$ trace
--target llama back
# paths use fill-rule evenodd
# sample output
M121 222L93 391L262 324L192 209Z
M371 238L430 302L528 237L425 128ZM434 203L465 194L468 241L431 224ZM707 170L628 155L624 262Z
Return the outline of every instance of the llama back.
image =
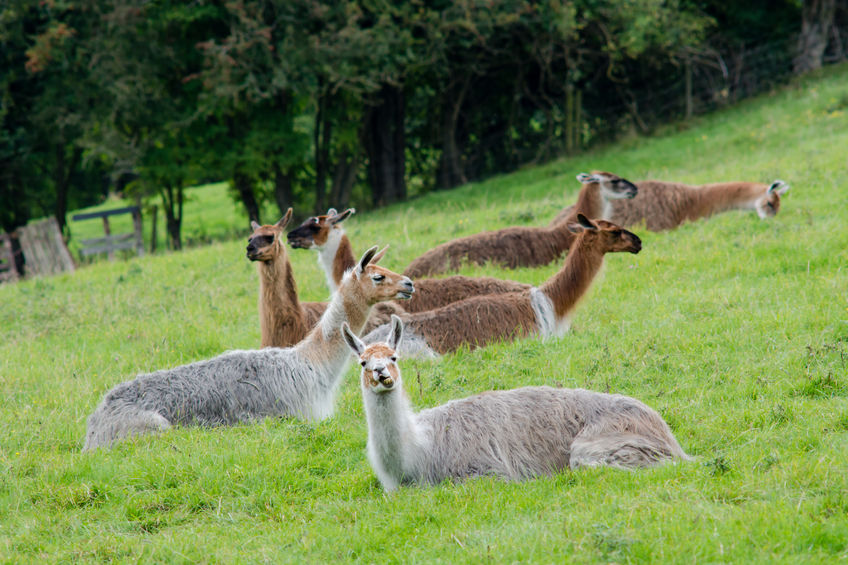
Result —
M466 345L473 349L498 341L509 341L537 333L538 329L536 314L530 302L529 293L523 292L517 292L490 296L473 297L450 304L440 309L409 315L403 318L407 334L411 336L422 336L434 351L441 354L448 353Z
M438 279L427 279L415 281L416 291L412 299L404 303L405 310L410 313L414 313L437 309L458 301L474 296L500 294L511 292L529 291L532 287L528 284L488 277L470 277L459 275Z
M258 351L232 351L211 359L139 376L132 380L119 384L106 394L88 421L86 449L109 444L121 438L166 428L173 424L215 426L232 424L270 416L293 415L308 418L326 417L326 407L312 407L311 400L320 396L322 383L305 364L296 362L293 349L266 348Z
M566 230L520 227L513 227L472 235L444 243L430 250L412 262L404 272L407 276L418 277L433 275L452 270L458 270L465 262L482 265L491 262L512 269L524 266L546 265L558 258L569 246L574 236Z
M419 425L431 434L432 456L422 474L422 481L436 483L449 477L492 475L515 480L550 474L569 467L604 464L627 468L647 466L673 458L689 459L662 418L642 402L627 396L600 393L579 389L562 389L540 386L485 393L422 411L418 415ZM590 457L603 452L603 458Z
M696 188L685 184L648 180L637 182L638 192L633 199L610 201L611 215L609 220L624 227L633 226L644 221L647 228L652 231L660 231L675 228L687 219L687 212L691 207Z
M553 473L568 467L571 442L580 429L581 407L574 397L561 390L545 387L529 387L512 390L488 392L463 399L451 401L441 406L421 411L418 415L418 421L431 430L432 456L423 477L427 483L437 483L449 477L492 475L515 480Z

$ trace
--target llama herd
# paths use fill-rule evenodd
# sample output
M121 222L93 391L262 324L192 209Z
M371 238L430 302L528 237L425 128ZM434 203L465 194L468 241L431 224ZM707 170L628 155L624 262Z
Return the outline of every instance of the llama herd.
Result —
M489 475L515 481L581 466L643 467L688 458L662 417L633 397L574 389L533 387L487 392L415 413L403 388L398 357L436 358L457 350L531 336L558 337L569 329L571 314L596 277L607 253L641 251L641 239L624 227L641 224L653 231L672 229L682 223L732 209L755 210L761 218L774 217L789 186L782 181L766 184L739 182L694 186L656 181L631 182L612 173L597 171L576 177L583 184L574 205L563 210L548 227L513 227L472 235L438 245L413 261L401 275L377 265L387 249L370 248L357 260L342 224L354 213L352 209L311 217L283 237L292 209L276 224L261 226L253 222L246 253L258 271L261 349L229 351L214 358L138 376L109 390L88 420L84 450L110 446L120 439L164 430L174 425L225 426L277 415L317 421L332 416L339 386L352 357L362 365L360 382L368 427L367 458L384 488L389 491L403 484L435 484L443 480ZM459 269L464 263L493 264L508 268L549 264L567 253L562 267L540 286L490 277L421 278ZM300 302L285 242L293 248L314 249L332 295L330 302Z

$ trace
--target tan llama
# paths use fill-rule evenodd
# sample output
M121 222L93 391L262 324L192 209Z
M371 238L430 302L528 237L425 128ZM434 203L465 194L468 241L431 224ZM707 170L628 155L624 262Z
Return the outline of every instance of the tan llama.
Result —
M426 252L417 258L405 269L404 274L416 278L459 269L463 262L482 264L491 262L510 269L546 265L558 259L571 245L575 235L567 229L567 222L559 222L546 227L525 227L517 226L471 235L444 243ZM580 174L577 180L587 179L579 195L573 212L575 218L578 213L590 218L602 215L610 200L634 198L637 190L632 183L611 173L597 171L590 175Z
M308 218L299 226L288 233L289 244L294 248L311 249L317 250L319 263L324 270L331 291L338 285L342 275L355 262L352 247L340 224L353 213L353 208L340 213L331 208L326 215L315 216ZM416 292L412 299L399 306L407 312L420 312L437 308L472 296L529 290L531 285L489 277L467 277L458 275L441 279L419 279L415 280ZM389 322L385 310L389 303L378 305L385 309L376 308L372 315L379 315L384 323Z
M327 307L327 303L315 302L300 303L292 270L283 239L283 230L292 217L292 208L289 208L283 218L273 225L260 225L255 222L251 222L253 233L249 236L246 250L247 258L256 263L260 282L259 306L262 347L288 347L301 341L316 324Z
M472 297L435 310L401 316L407 329L403 356L429 357L454 351L461 347L467 346L473 349L495 341L511 340L531 335L558 336L569 330L571 313L589 288L603 264L605 254L612 252L638 253L641 249L641 242L638 236L612 223L602 220L592 221L578 213L578 223L566 226L577 235L561 270L539 287L525 291L497 295ZM390 328L386 324L366 335L363 340L368 344L385 340Z
M654 466L675 460L689 460L667 424L654 410L634 398L579 389L566 389L541 386L486 392L415 413L405 392L397 355L404 336L401 319L393 317L387 341L366 345L345 325L341 332L349 346L358 356L362 367L360 382L368 428L367 452L369 461L385 490L393 490L403 484L432 485L447 479L463 479L478 476L495 476L508 480L521 480L578 467L605 466L628 469Z
M633 200L610 202L609 214L604 218L626 227L633 226L644 222L648 230L659 231L672 229L684 223L731 210L754 210L761 219L773 218L779 210L781 198L790 188L784 181L777 180L770 184L747 182L726 182L694 186L678 183L648 180L637 182L638 194ZM561 212L554 221L565 219L568 214L568 209Z

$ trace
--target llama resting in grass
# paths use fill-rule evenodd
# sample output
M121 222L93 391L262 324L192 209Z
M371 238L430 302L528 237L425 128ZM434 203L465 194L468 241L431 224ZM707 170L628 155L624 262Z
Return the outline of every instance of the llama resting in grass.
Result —
M352 247L340 224L353 213L353 208L340 213L331 208L326 215L315 216L308 218L299 226L288 233L288 242L293 248L312 249L317 250L319 263L324 271L331 291L337 286L343 273L355 263ZM496 294L528 290L532 287L527 284L490 277L467 277L458 275L441 279L415 279L416 292L413 297L399 306L408 313L420 312L435 309L472 296ZM375 310L372 316L378 315L383 324L390 320L386 312ZM379 306L389 306L388 302Z
M426 252L417 258L405 269L404 274L416 278L459 269L463 262L482 264L491 262L510 269L546 265L556 260L571 246L574 236L566 227L567 221L546 227L525 227L517 226L471 235L444 243ZM585 182L578 196L573 218L579 213L590 218L599 217L610 200L634 197L637 189L632 183L613 174L597 171L590 175L580 174L577 179L602 179L604 182Z
M604 218L626 227L637 225L644 221L647 229L653 231L673 229L685 222L707 217L730 210L754 210L761 219L774 217L779 211L781 196L789 190L789 185L778 179L770 185L750 182L727 182L694 186L678 183L648 180L637 182L638 194L632 200L610 202L608 212ZM553 220L552 225L565 220L571 212L567 207Z
M249 236L246 251L247 258L256 263L260 281L259 306L262 347L286 347L299 343L317 323L328 304L320 302L312 302L300 303L296 285L284 242L282 238L283 230L291 218L293 209L289 208L283 218L273 225L260 225L255 222L251 222L253 233Z
M571 314L579 301L584 296L603 264L605 253L622 252L638 253L641 249L641 241L636 235L604 220L591 221L578 213L578 223L567 225L577 235L562 268L540 287L518 292L469 298L432 311L402 315L407 334L401 354L406 357L429 357L454 351L463 346L474 348L496 341L504 341L535 334L546 337L563 335L569 328ZM386 340L390 326L386 324L367 334L363 339L368 344Z
M542 386L487 392L415 413L405 392L396 356L403 330L400 318L393 317L388 342L366 345L345 325L341 330L349 346L359 357L362 368L360 381L368 427L367 453L371 465L384 488L391 491L403 484L436 484L444 480L480 476L495 476L510 480L520 480L554 473L567 468L603 465L628 469L652 466L675 459L689 459L662 418L644 403L627 396L600 393L579 389L561 389Z
M296 347L232 351L211 359L139 376L117 386L108 392L89 419L84 450L110 445L121 438L164 430L174 425L227 425L272 416L291 416L312 420L324 419L332 414L338 386L350 360L350 353L340 332L342 322L358 333L362 330L371 307L378 302L411 296L414 289L411 279L370 263L378 248L373 247L365 253L355 268L347 273L317 326Z

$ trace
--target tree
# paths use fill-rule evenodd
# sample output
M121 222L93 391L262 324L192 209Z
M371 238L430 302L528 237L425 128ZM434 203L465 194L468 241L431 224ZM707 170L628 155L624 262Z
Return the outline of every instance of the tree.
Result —
M816 69L821 67L824 53L827 47L836 12L836 0L801 0L802 24L798 45L798 54L794 63L794 72L801 73Z

